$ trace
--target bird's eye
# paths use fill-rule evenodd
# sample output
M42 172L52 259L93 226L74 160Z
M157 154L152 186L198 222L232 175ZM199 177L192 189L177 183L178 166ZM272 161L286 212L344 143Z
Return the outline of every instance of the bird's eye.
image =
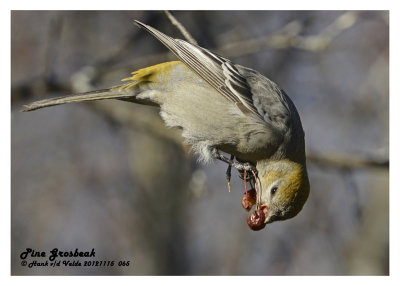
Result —
M273 187L271 190L271 194L274 195L278 189L278 187Z

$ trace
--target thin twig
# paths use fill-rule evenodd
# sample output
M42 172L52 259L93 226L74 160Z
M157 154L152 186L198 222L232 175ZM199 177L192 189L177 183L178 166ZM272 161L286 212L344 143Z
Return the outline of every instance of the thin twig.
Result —
M177 27L179 31L180 31L187 41L193 44L197 45L197 41L196 41L182 24L173 16L171 12L166 10L164 12L173 25Z
M366 158L361 157L345 155L320 155L313 153L315 154L307 154L307 162L321 166L335 168L345 169L368 168L389 168L389 159L380 159L369 157L364 157Z

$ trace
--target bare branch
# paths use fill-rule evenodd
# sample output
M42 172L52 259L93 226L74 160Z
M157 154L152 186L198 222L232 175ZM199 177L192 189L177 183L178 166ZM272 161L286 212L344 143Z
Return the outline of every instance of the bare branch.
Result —
M173 16L171 12L166 10L164 12L173 25L177 27L179 31L180 31L187 41L193 44L197 45L197 41L196 41L182 24Z
M307 154L307 161L310 163L315 164L320 166L345 169L368 168L389 168L389 159L367 158L345 155L320 155L313 153L315 154Z

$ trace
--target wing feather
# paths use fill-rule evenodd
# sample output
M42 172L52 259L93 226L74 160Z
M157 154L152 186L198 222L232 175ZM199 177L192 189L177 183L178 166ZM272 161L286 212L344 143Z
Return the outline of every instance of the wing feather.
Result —
M166 35L152 27L138 21L135 21L137 25L143 28L158 39L160 41L168 48L183 62L226 98L233 103L243 105L242 111L250 112L261 118L263 117L258 112L253 103L251 89L246 80L239 72L232 62L206 49L179 39L174 39Z

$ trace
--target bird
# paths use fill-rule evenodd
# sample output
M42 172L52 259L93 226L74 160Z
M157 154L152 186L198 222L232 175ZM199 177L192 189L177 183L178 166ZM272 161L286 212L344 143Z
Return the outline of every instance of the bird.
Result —
M109 88L42 100L26 105L24 111L31 111L42 108L73 102L113 99L158 107L162 118L168 127L181 129L186 144L190 145L200 162L209 163L219 159L229 164L227 175L230 179L230 167L235 167L240 171L244 180L248 179L257 189L257 208L263 210L262 222L263 226L272 222L285 220L295 217L302 209L309 196L310 186L306 165L305 144L305 135L299 114L293 102L285 92L274 82L255 70L235 63L209 50L183 40L170 37L156 29L135 19L135 24L153 36L174 53L178 60L158 64L134 71L129 77L122 79L125 83ZM223 156L221 152L232 155L230 159Z

